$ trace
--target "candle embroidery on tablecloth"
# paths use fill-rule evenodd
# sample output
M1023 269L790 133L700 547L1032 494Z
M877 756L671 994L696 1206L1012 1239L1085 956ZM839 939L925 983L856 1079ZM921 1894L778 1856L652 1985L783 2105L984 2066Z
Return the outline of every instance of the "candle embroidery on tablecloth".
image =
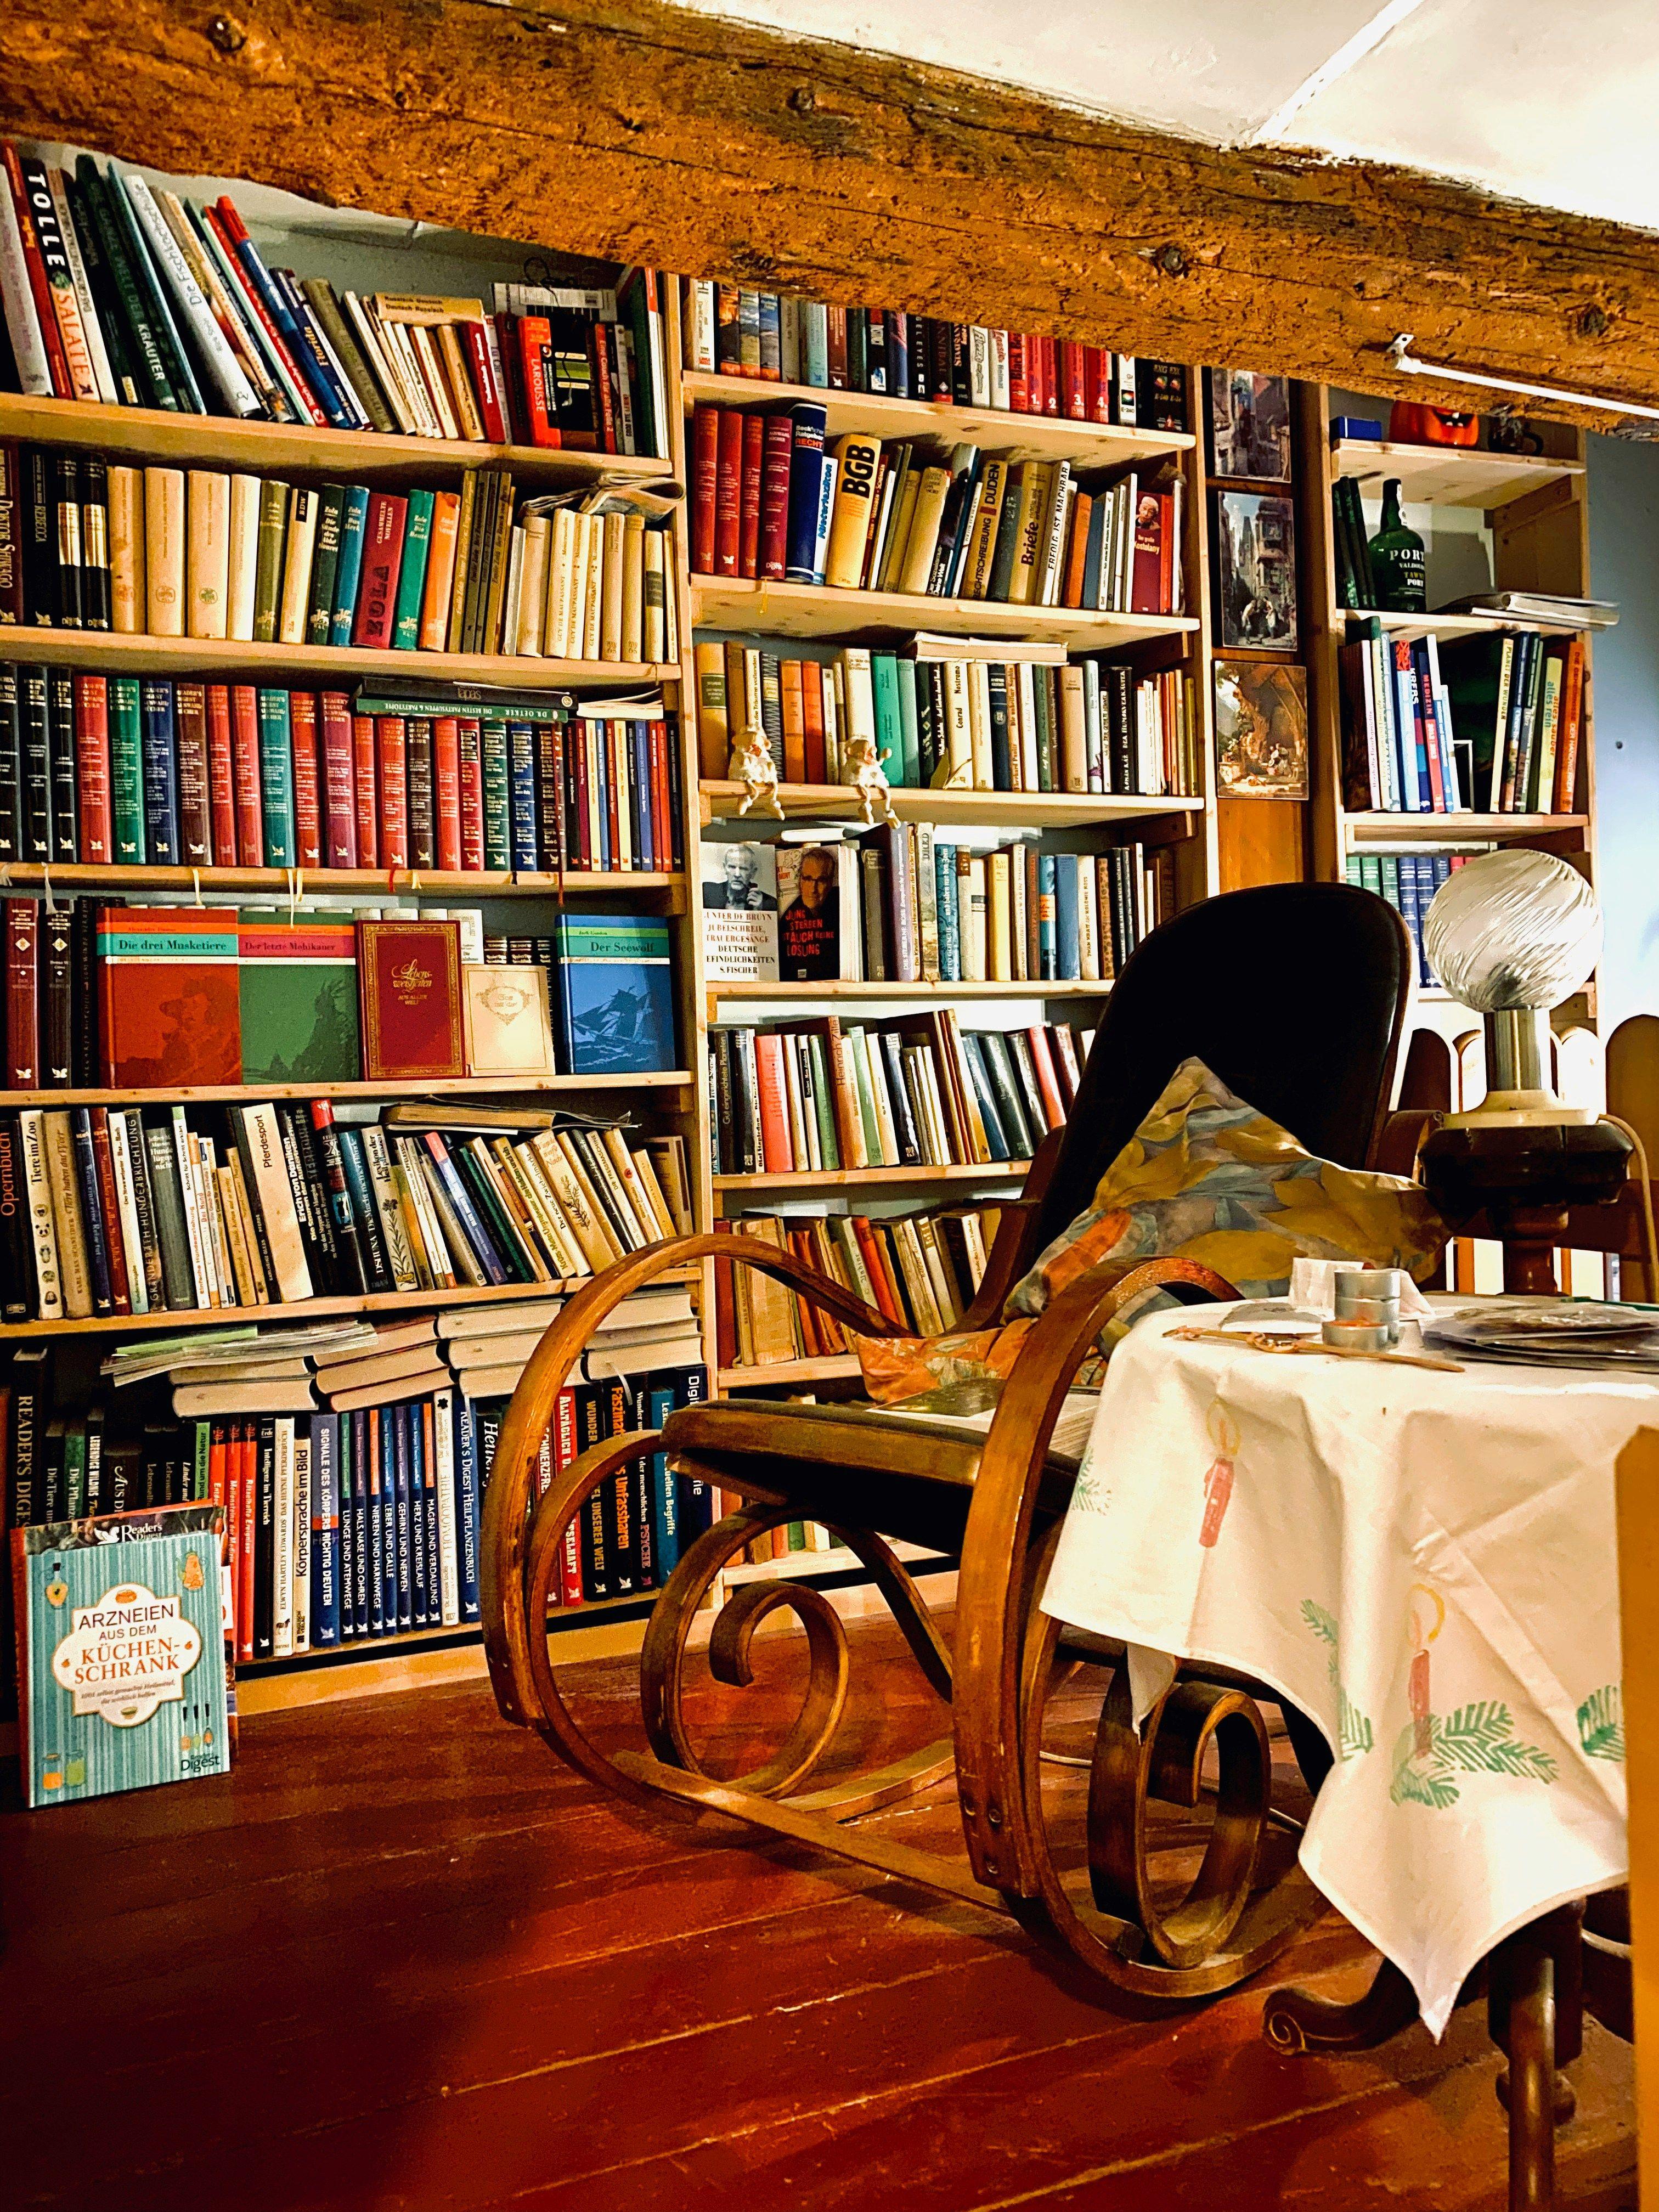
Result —
M1516 1738L1510 1707L1503 1700L1479 1700L1462 1705L1443 1718L1431 1709L1430 1648L1440 1636L1447 1619L1444 1600L1427 1584L1419 1583L1408 1593L1406 1626L1411 1656L1407 1674L1408 1721L1396 1741L1390 1796L1395 1804L1410 1801L1443 1810L1458 1802L1460 1793L1452 1776L1485 1774L1553 1783L1557 1765L1551 1753Z
M1206 1428L1217 1453L1204 1477L1204 1509L1199 1539L1201 1547L1212 1549L1218 1539L1235 1484L1236 1461L1240 1443L1240 1432L1218 1398L1212 1403L1206 1416Z

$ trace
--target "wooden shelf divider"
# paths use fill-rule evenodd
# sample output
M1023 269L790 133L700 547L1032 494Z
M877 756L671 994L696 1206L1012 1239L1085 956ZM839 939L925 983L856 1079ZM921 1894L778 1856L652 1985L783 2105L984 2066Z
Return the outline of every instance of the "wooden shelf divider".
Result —
M1203 813L1202 798L1061 792L1025 793L959 787L921 788L894 787L890 793L894 813L902 820L940 823L968 823L1038 829L1112 824L1173 823L1187 835L1192 818ZM781 784L777 794L788 818L862 821L856 794L849 786ZM700 788L709 820L738 819L745 793L741 782L704 781ZM752 811L741 818L763 825L770 817Z
M1094 612L1060 606L1044 606L696 575L691 580L693 618L698 629L802 638L856 638L872 633L889 635L921 631L994 639L1023 638L1060 642L1078 651L1108 650L1149 641L1184 636L1198 627L1189 616Z

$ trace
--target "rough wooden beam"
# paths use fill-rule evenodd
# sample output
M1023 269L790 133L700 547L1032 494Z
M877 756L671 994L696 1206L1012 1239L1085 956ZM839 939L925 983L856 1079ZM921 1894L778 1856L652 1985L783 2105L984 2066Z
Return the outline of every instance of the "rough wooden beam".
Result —
M1020 329L1048 329L1145 354L1227 362L1427 399L1425 380L1390 378L1381 353L1396 331L1413 331L1424 356L1645 403L1659 401L1659 239L1604 222L1523 208L1389 168L1214 149L1094 119L983 82L838 46L803 42L640 0L570 0L560 9L438 0L10 0L0 16L0 117L14 133L70 140L171 170L243 176L318 198L577 252Z

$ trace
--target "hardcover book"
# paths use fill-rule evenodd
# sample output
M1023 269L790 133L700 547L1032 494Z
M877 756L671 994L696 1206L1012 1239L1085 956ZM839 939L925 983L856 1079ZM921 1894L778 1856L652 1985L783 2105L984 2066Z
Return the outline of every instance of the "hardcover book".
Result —
M464 970L468 1071L475 1075L550 1074L555 1072L546 969L541 966L469 965Z
M839 867L852 863L854 855L836 843L780 848L776 862L778 893L778 974L786 981L836 981L842 974L841 949Z
M30 1807L70 1802L228 1771L230 1750L222 1604L222 1506L201 1504L14 1529L11 1559L19 1664L20 1755Z
M356 928L350 918L308 917L290 925L282 915L246 913L237 918L242 1081L325 1082L356 1080L361 1071Z
M358 923L358 969L365 1078L370 1080L459 1078L466 1073L464 1014L459 923L448 921L365 921Z
M561 1054L567 1073L592 1075L664 1072L676 1066L673 985L667 922L635 915L560 915L556 939L560 994Z
M777 980L779 974L778 863L776 848L767 842L705 842L701 848L702 892L706 976L711 981Z
M145 1089L236 1084L242 1080L237 933L234 915L206 908L102 909L95 944L106 982L100 999L102 1081L114 1087Z

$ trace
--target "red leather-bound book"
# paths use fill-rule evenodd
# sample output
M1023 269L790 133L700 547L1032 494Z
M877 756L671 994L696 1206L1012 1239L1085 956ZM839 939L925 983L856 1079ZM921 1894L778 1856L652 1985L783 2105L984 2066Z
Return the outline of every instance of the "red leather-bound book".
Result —
M1058 347L1060 410L1068 419L1087 420L1085 349L1079 341L1060 341Z
M106 864L113 856L106 678L78 674L75 680L76 765L80 860L88 864Z
M589 803L590 799L587 726L583 718L574 718L563 732L567 781L570 796L563 812L562 864L579 872L591 872L595 864L591 850Z
M369 1080L436 1079L465 1074L459 924L452 921L409 920L364 921L358 924L358 963L364 1071Z
M367 649L391 649L396 599L405 533L407 500L392 494L374 492L370 495L366 515L363 558L352 636L353 646Z
M257 691L252 685L236 685L230 688L231 738L235 814L235 849L242 866L262 866L264 854Z
M319 702L323 763L323 799L325 865L335 868L354 868L358 866L357 811L353 719L349 695L337 690L321 693Z
M352 717L353 772L356 866L371 869L378 864L379 850L377 789L378 786L374 717L357 714Z
M117 1195L109 1133L108 1108L95 1106L90 1109L89 1119L100 1210L102 1213L107 1246L112 1310L117 1316L131 1314L132 1308L126 1269L125 1251Z
M719 434L722 410L705 404L697 405L694 410L692 443L692 528L691 567L696 574L714 574Z
M715 549L714 574L735 577L738 574L744 417L734 410L721 410L719 428Z
M1175 499L1173 493L1158 494L1161 552L1158 612L1174 612L1176 606L1176 566L1179 550L1176 542Z
M29 1091L40 1088L39 958L39 903L32 899L9 899L5 902L7 976L6 988L6 1020L8 1088Z
M551 326L545 317L526 315L519 321L517 333L528 441L539 447L557 448L562 445L562 433L548 405L547 363L551 353Z
M1052 335L1045 335L1041 341L1043 355L1043 410L1046 416L1059 416L1062 412L1061 385L1059 342Z
M175 737L177 767L177 795L180 856L185 866L199 868L213 864L209 780L208 739L205 684L195 680L180 678L175 684Z
M234 762L229 690L224 684L210 684L206 686L206 708L210 842L215 866L234 865L238 857Z
M1009 383L1009 406L1012 412L1026 413L1030 411L1030 401L1028 340L1024 334L1010 331L1007 336Z
M758 574L761 519L763 462L766 418L756 414L744 416L739 501L738 574L747 579L754 580Z
M293 770L293 797L297 866L313 868L322 866L321 792L319 753L318 703L314 695L297 691L289 694Z
M409 842L407 805L407 728L403 717L380 716L376 720L375 741L378 773L374 782L379 794L380 823L378 866L390 869L408 867Z
M1163 519L1158 495L1142 489L1137 496L1133 527L1131 611L1142 613L1159 612L1162 562Z
M436 866L446 872L458 872L461 866L461 848L459 721L455 717L435 719L433 726L434 793Z
M810 658L802 662L802 703L806 782L823 785L827 780L822 663Z
M762 580L781 581L785 579L793 433L792 419L787 412L763 417L763 428L757 574Z
M1105 424L1111 422L1111 377L1109 353L1103 347L1091 345L1084 348L1085 401L1085 418L1092 422Z
M467 320L459 328L475 395L487 441L500 444L509 442L501 393L499 388L485 329L482 323Z
M460 844L462 869L470 872L483 872L485 863L484 811L481 726L477 720L463 720L459 722Z

